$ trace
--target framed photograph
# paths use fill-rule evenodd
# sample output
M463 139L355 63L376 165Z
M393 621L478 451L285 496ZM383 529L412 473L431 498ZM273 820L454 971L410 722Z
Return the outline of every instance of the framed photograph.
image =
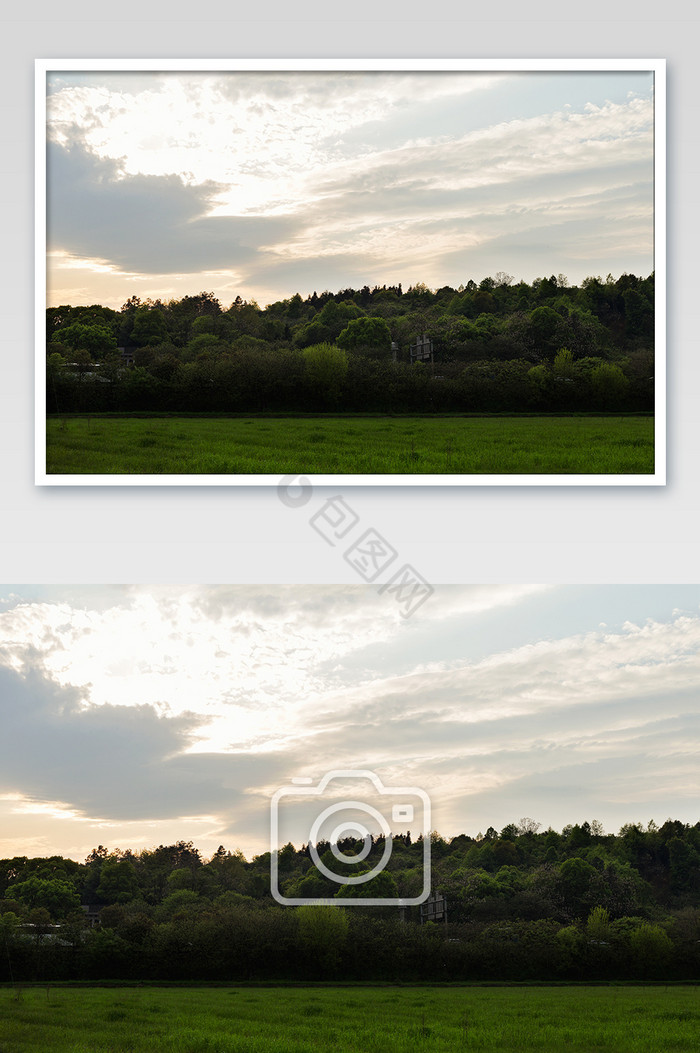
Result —
M660 59L41 60L36 62L36 484L271 485L288 476L320 485L660 485L665 483L665 61Z

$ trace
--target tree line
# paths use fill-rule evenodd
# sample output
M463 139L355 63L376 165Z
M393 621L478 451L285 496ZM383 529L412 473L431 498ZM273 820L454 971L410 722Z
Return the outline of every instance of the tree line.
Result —
M86 307L61 306L47 309L47 409L48 413L97 412L250 413L283 412L455 413L470 412L650 412L654 404L654 276L587 277L578 288L561 275L518 283L501 272L476 283L432 290L420 283L404 291L400 285L296 295L264 307L238 297L226 310L211 292L169 301L129 298L119 311L97 305ZM410 350L423 335L432 342L433 359L416 361Z
M543 832L529 818L473 838L462 834L449 840L431 833L433 888L447 899L447 924L420 921L420 908L362 907L366 895L414 896L421 887L423 844L407 835L394 836L387 867L365 884L340 887L316 869L308 846L285 845L278 853L280 889L287 896L331 898L355 888L358 906L311 905L285 908L272 899L269 852L250 859L222 846L207 860L190 841L138 851L95 848L83 863L61 857L0 859L0 980L102 979L207 981L290 980L513 980L700 979L700 826L669 819L662 826L627 824L617 835L605 834L596 821ZM339 863L328 844L317 845L321 860L338 874ZM380 837L362 865L372 871L385 846ZM338 846L346 857L360 851L363 843L344 840ZM88 908L100 924L89 928Z

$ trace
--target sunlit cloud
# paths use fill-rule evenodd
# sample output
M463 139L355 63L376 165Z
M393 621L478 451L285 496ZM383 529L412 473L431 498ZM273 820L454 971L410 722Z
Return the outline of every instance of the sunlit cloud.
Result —
M504 825L525 813L554 826L596 817L609 827L643 816L693 818L700 786L696 756L700 738L700 587L579 588L511 586L439 587L414 619L402 620L385 598L369 587L140 586L116 589L16 590L0 599L0 699L4 731L0 752L0 818L4 839L33 837L43 852L54 846L80 854L88 841L146 845L168 838L196 837L208 851L225 841L249 853L264 851L270 795L297 774L317 780L330 768L374 768L388 784L421 786L432 796L437 826L446 835Z
M423 280L434 287L482 277L495 267L525 279L569 269L574 283L590 272L653 269L653 107L651 74L560 73L408 72L111 73L51 74L48 102L50 251L49 289L52 301L70 288L52 271L74 258L98 261L87 287L118 307L138 275L149 275L155 287L167 287L163 275L193 275L190 293L202 285L194 276L206 275L217 294L230 301L242 291L261 303L322 287L335 273L337 285ZM583 233L591 237L583 251L578 248ZM109 284L102 267L114 267ZM181 282L169 283L180 294Z

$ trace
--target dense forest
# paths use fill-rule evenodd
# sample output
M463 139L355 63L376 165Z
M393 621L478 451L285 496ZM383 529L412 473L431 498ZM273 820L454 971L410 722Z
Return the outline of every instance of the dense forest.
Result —
M47 312L47 411L52 414L101 412L246 413L360 412L373 413L566 412L651 412L654 405L654 276L587 277L578 288L561 275L518 283L500 271L495 278L432 290L420 283L404 291L400 285L316 293L304 299L298 294L262 308L239 297L226 310L211 292L165 302L130 298L119 311L99 306L49 308ZM424 337L431 342L432 355L418 356L417 344Z
M271 898L269 852L249 860L221 847L206 861L190 841L141 851L94 849L83 863L60 857L0 859L0 981L83 979L242 981L253 980L517 980L700 979L700 828L669 819L662 826L626 824L617 835L605 834L597 822L570 825L560 833L524 819L501 830L446 840L432 833L433 889L446 896L448 921L421 923L420 908L362 907L363 895L413 896L421 887L422 844L405 835L394 836L388 866L365 884L348 886L358 892L358 906L280 906ZM332 897L340 888L316 871L308 847L288 845L279 851L280 884L285 895ZM363 865L370 870L385 846L380 837ZM320 858L339 870L329 845L318 845ZM348 840L338 846L346 857L361 847Z

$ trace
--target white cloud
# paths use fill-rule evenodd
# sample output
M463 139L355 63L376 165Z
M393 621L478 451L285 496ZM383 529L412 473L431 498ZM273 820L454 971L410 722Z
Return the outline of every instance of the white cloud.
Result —
M331 767L374 767L388 783L420 785L432 794L443 833L506 823L525 811L546 823L576 821L571 802L611 825L625 820L624 805L689 814L698 789L700 616L683 605L663 617L645 615L643 603L632 606L626 623L590 591L578 590L574 603L586 603L588 631L568 630L567 590L523 587L442 587L407 624L375 590L365 587L138 587L91 600L78 594L30 600L5 598L0 613L0 702L3 711L0 810L19 837L18 817L25 817L39 838L50 827L60 841L81 846L89 835L148 843L178 826L217 844L225 838L259 852L271 791L295 774L319 777ZM505 647L498 641L514 634L519 642Z
M612 705L621 701L661 696L667 688L675 693L693 688L700 674L700 617L682 615L665 624L650 622L641 626L626 624L621 632L595 632L553 640L547 639L450 670L434 669L370 684L347 704L348 710L361 708L369 719L386 713L386 707L399 703L402 713L435 721L445 720L467 725L487 721L505 721L517 716L540 714L548 710L572 709L582 705Z
M15 669L38 667L60 685L79 687L94 705L150 705L177 715L198 714L204 724L197 750L224 749L232 746L265 748L303 735L309 717L327 696L334 677L329 672L340 658L382 640L390 640L403 631L403 620L380 596L361 587L320 590L289 587L281 590L161 589L151 593L134 588L130 604L118 604L98 614L59 603L35 603L17 606L0 614L0 652L6 664ZM440 604L440 618L459 611L483 611L520 602L534 591L530 586L458 589Z
M529 116L518 115L519 79L501 73L421 73L182 74L135 76L96 74L76 85L58 82L49 99L49 135L55 160L49 167L49 227L53 247L71 258L94 259L115 267L113 304L126 298L120 290L141 271L154 276L208 273L218 294L242 290L262 302L319 285L337 268L337 284L423 279L434 286L462 281L464 265L493 269L489 252L498 253L499 266L528 279L590 260L597 270L652 268L653 101L638 94L570 109L553 91L544 110ZM489 119L488 101L506 86L511 93L510 119ZM517 239L529 247L529 268L524 274ZM51 274L52 300L66 286ZM89 288L108 288L104 269ZM292 279L285 279L285 265L297 266ZM539 242L549 258L540 263ZM83 286L67 285L79 295Z
M154 75L152 89L130 93L128 74L124 76L122 90L110 89L100 84L64 87L48 97L50 138L65 147L77 136L100 158L124 159L124 172L129 175L181 175L189 183L219 182L230 187L237 214L253 209L267 211L276 200L298 201L298 180L311 169L322 168L334 158L347 132L372 122L391 120L393 112L416 103L486 90L502 79L496 74L436 74L427 77L408 74L306 74L204 74Z

